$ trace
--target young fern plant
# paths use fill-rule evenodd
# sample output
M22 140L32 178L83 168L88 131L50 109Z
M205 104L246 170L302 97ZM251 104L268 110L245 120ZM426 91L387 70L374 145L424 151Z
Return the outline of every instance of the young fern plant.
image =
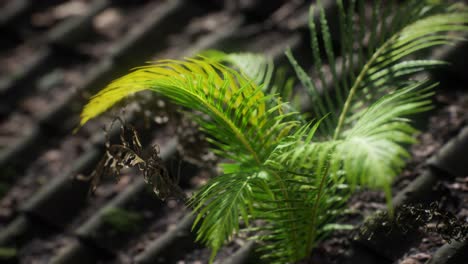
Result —
M288 102L291 98L290 85L274 83L272 60L257 54L226 54L219 52L211 52L199 57L182 60L162 60L136 69L111 83L92 98L81 113L81 125L103 112L125 97L143 90L153 91L184 107L194 110L191 114L213 145L213 152L225 159L226 163L220 164L223 174L212 179L192 196L189 203L196 215L197 238L213 249L212 260L224 243L242 230L252 231L263 257L274 263L294 262L303 258L335 228L345 228L335 223L343 213L347 199L358 187L384 189L389 204L391 200L390 187L393 177L399 173L409 155L405 146L414 142L414 130L406 116L430 109L434 84L426 80L411 80L411 75L445 64L441 61L416 59L420 51L434 46L452 43L460 38L450 32L468 31L468 12L463 6L442 4L432 1L410 1L402 5L375 1L369 24L365 19L364 0L350 0L345 7L341 0L337 0L339 12L341 66L335 66L335 58L328 23L321 5L311 8L310 19L312 54L319 78L315 83L298 64L289 50L286 54L309 95L315 120L308 121ZM332 77L331 86L326 81L322 57L328 61ZM317 7L319 15L318 25L314 21L313 15Z

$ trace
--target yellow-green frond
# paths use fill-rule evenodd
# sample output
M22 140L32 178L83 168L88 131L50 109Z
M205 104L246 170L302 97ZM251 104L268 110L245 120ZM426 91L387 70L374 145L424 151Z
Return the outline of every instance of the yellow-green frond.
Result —
M210 94L219 99L223 99L224 103L229 102L232 97L240 93L245 97L253 96L260 99L264 96L261 91L257 91L255 84L231 70L218 63L201 59L188 59L184 61L170 60L163 60L156 62L156 64L140 67L135 69L130 73L114 81L92 98L82 111L80 125L84 125L88 121L104 112L124 98L134 93L148 89L158 92L165 91L172 89L182 89L190 93L194 96L201 93ZM258 115L264 113L266 103L262 102L257 105ZM233 106L237 106L243 102L240 96ZM223 96L219 96L220 91L223 91ZM171 92L168 94L162 94L171 97ZM200 90L194 91L195 86ZM226 84L228 87L221 87ZM228 79L229 83L224 82Z
M200 116L195 120L200 124L201 128L215 139L214 143L222 156L236 160L252 159L255 163L260 164L267 155L268 150L296 124L292 121L284 121L295 113L283 114L281 103L267 110L267 102L271 102L273 96L264 94L260 85L246 76L211 59L199 58L181 60L162 60L150 65L137 68L127 75L116 80L92 98L85 107L81 115L81 126L91 119L104 112L120 100L131 94L147 89L166 97L175 103L206 115L209 120ZM247 155L238 155L240 153Z

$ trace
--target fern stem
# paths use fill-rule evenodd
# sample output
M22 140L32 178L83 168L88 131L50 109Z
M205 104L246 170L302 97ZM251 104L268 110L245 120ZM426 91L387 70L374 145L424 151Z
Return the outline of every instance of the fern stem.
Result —
M333 140L337 140L340 135L342 129L344 124L345 119L347 115L354 97L360 85L370 68L374 62L387 47L399 34L395 34L393 37L388 40L374 53L370 59L363 68L357 78L350 90L342 111L339 117L337 126L334 133Z

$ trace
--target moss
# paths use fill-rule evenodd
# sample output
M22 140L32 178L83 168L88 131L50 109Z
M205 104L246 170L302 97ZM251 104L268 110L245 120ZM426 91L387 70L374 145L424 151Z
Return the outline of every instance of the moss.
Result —
M137 231L139 229L143 219L143 216L138 213L123 209L117 208L112 208L105 213L102 220L114 230L120 233L129 233Z
M17 250L14 248L4 247L0 247L0 260L9 260L15 258L17 255Z

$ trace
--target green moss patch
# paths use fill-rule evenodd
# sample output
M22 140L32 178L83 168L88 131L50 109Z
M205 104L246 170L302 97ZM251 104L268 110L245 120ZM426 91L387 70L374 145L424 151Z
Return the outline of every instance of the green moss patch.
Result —
M10 260L16 258L17 254L17 250L15 248L5 247L0 247L0 260Z
M138 231L143 220L143 216L141 214L127 210L118 208L114 208L109 210L105 213L103 218L104 222L112 228L112 229L121 233L129 233L133 232Z

